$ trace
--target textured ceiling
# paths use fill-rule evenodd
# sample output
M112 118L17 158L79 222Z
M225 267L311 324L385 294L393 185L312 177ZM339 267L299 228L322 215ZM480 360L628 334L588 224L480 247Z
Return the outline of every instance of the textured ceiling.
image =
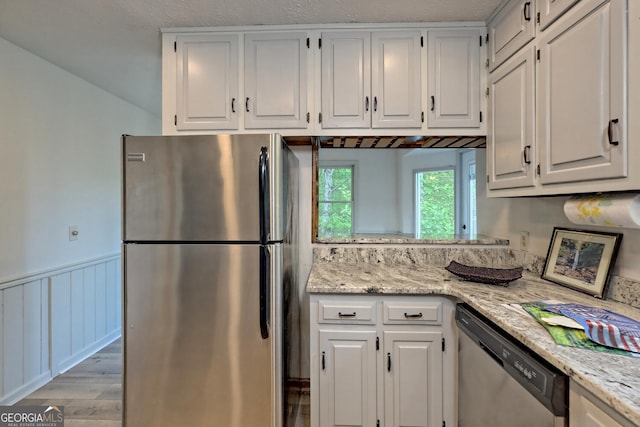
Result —
M502 0L0 0L0 37L5 39L112 93L142 108L159 117L161 109L161 44L160 27L220 26L288 24L415 22L458 21L484 21Z

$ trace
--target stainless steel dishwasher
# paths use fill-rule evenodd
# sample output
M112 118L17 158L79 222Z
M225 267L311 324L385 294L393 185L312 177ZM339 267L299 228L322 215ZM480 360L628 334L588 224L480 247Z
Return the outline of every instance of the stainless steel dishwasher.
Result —
M460 330L459 337L458 410L459 427L561 427L568 426L568 381L565 375L542 360L538 356L527 351L504 332L493 325L485 318L465 304L458 304L456 311L456 321Z

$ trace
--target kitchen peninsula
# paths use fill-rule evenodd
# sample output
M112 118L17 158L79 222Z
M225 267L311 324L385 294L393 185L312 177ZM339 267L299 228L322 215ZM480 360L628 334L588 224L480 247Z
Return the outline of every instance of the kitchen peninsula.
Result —
M376 298L380 300L400 298L404 305L413 298L425 302L430 295L438 301L465 302L525 346L568 376L572 387L576 386L587 390L609 408L625 418L620 425L640 425L640 359L631 357L557 345L545 329L533 317L515 312L506 305L543 300L555 300L604 308L635 319L640 319L637 285L621 278L613 277L606 302L547 281L540 278L541 260L524 252L497 245L471 246L452 241L449 245L413 245L399 246L377 245L317 245L314 249L314 262L306 288L311 298L311 317L312 400L317 398L317 391L314 397L314 370L318 368L317 340L318 336L313 320L320 316L319 311L324 299L335 305L341 295L347 301L357 301L365 306L368 298ZM523 278L512 282L506 287L462 281L443 268L452 260L469 265L500 267L524 266ZM450 322L454 338L458 335L451 311L445 311L440 323ZM312 405L312 411L317 400Z

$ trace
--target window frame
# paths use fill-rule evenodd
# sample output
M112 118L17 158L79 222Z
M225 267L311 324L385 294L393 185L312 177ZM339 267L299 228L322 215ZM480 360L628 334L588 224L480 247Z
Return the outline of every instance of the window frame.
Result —
M418 195L418 175L422 173L431 172L452 171L454 182L453 188L454 194L454 204L453 208L454 218L454 234L458 234L457 232L459 221L459 214L458 210L459 200L459 171L457 165L444 165L446 166L416 169L413 170L413 184L414 188L413 190L414 216L413 220L414 226L414 236L419 239L420 233L420 225L419 220L420 216L419 212L420 206Z
M317 174L318 172L317 184L318 188L317 195L317 211L316 216L317 223L316 238L326 238L326 236L320 236L320 217L322 210L321 206L325 204L350 203L351 207L351 234L355 233L356 221L356 206L355 202L356 198L356 190L357 162L353 161L324 161L318 163ZM351 200L330 201L321 199L320 184L320 175L323 169L351 169Z

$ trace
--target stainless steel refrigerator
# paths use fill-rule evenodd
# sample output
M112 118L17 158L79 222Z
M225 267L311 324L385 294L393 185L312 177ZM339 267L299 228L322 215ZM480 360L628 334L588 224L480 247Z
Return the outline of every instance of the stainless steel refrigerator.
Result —
M123 136L123 234L124 340L123 422L126 427L163 426L279 427L285 425L286 380L289 361L299 353L289 341L297 331L297 160L278 134L161 137Z

